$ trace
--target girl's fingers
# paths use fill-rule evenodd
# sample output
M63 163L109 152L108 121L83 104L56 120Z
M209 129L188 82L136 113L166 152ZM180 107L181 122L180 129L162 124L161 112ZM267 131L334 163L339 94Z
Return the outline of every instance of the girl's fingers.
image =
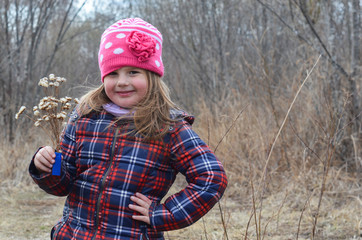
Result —
M149 217L144 216L140 215L133 215L132 218L136 220L144 222L148 224L150 224L150 220Z
M144 208L144 207L132 204L129 205L129 206L132 210L136 211L144 216L148 216L148 209Z
M50 162L49 161L47 158L42 155L41 154L38 158L39 164L40 162L42 166L43 165L49 168L53 167L52 166L52 163Z
M131 200L136 204L131 204L130 203L129 208L137 212L142 215L136 215L132 216L134 220L142 221L148 224L150 224L149 212L149 208L152 202L151 200L142 194L141 193L137 193L133 196L131 196Z
M52 167L52 164L51 164L41 156L40 157L34 160L34 163L37 169L44 172L50 172Z
M135 204L131 204L130 206L134 206L134 210L138 211L139 212L144 215L148 215L148 211L150 204L142 199L138 198L139 197L132 196L131 199Z
M45 163L45 164L42 162L43 161L39 159L35 159L34 162L35 165L38 170L42 172L47 172L48 174L51 170L52 165L49 166L45 165L50 163Z
M136 193L132 198L131 196L132 201L133 201L139 204L139 205L144 204L148 205L148 207L151 205L152 201L144 195L140 193Z
M48 173L51 172L51 169L55 161L54 158L55 158L55 154L53 149L51 147L47 146L39 150L34 159L34 163L36 167L39 171L48 172Z
M54 149L49 146L48 146L44 147L44 148L40 150L41 154L48 160L51 160L51 162L54 162L55 154Z
M129 207L131 209L141 214L142 215L133 215L132 218L136 220L146 222L144 223L150 224L150 219L148 213L148 209L146 209L142 207L136 205L130 204Z

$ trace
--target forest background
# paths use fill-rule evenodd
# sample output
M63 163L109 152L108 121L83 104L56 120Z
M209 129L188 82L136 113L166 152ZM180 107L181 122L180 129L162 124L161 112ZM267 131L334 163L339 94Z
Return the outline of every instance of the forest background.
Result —
M39 79L52 73L68 79L61 94L78 98L90 88L100 84L97 58L100 36L106 27L121 18L140 17L158 27L164 36L163 57L166 70L165 78L175 102L196 116L194 128L216 153L224 164L229 180L228 188L222 200L207 216L191 227L165 234L166 239L362 239L362 155L361 98L362 90L361 67L361 0L194 0L134 0L130 1L68 0L1 0L0 5L0 180L0 239L48 239L50 229L60 217L64 199L45 194L34 185L26 170L32 155L38 147L48 143L45 136L24 117L16 121L14 117L21 105L34 106L43 97L38 84ZM185 185L184 179L179 178L170 194L177 191Z

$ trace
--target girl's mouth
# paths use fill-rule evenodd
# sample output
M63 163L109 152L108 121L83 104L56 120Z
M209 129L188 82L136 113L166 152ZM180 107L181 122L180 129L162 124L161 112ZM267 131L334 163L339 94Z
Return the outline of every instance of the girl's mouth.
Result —
M121 91L117 92L117 94L123 97L127 97L133 94L135 92L132 90L128 90L130 91Z

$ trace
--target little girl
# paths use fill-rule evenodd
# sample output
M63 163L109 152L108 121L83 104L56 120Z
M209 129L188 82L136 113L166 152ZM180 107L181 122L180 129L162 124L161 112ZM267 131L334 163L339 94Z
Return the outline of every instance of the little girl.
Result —
M67 196L62 217L52 230L51 239L163 239L163 231L175 230L191 225L207 213L221 197L227 185L227 179L222 165L210 149L191 128L194 118L177 108L169 98L168 90L161 78L164 73L162 58L162 35L155 27L139 18L120 20L109 27L102 35L98 59L102 83L100 87L91 91L81 98L81 102L72 115L63 133L61 146L62 156L61 176L50 175L55 156L54 150L48 146L39 149L33 158L29 168L30 173L35 182L48 193L59 196ZM185 176L188 184L183 190L161 201L173 183L178 172Z

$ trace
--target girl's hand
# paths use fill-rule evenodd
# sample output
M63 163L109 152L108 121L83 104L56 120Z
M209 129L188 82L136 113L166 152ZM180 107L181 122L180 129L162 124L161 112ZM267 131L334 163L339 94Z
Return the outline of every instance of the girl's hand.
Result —
M53 165L55 161L55 152L53 148L49 146L47 146L45 147L40 149L37 153L34 158L34 164L38 171L45 173L50 173Z
M133 215L132 218L136 220L146 222L144 223L150 224L149 209L149 208L152 203L152 201L141 193L137 193L133 196L131 196L131 200L136 204L130 204L129 207L131 209L141 214L142 215Z

